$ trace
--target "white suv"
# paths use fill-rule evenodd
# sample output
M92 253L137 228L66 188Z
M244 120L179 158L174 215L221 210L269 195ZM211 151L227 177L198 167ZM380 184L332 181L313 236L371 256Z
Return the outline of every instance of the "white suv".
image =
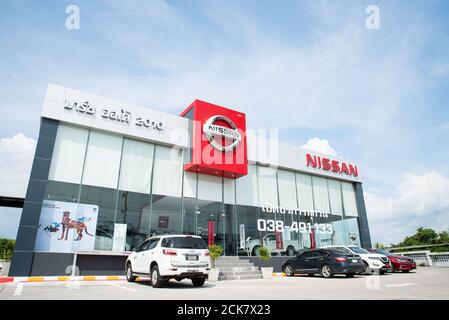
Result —
M138 276L150 276L151 280L151 285L156 288L160 287L169 280L173 278L179 281L186 278L191 279L194 286L202 286L208 276L210 269L210 259L209 252L203 240L199 236L181 235L165 235L152 237L144 241L137 251L130 254L126 261L126 277L129 282L134 282Z
M377 271L381 274L385 273L385 272L389 271L390 265L388 257L382 254L372 253L360 247L350 245L352 246L328 246L325 248L331 248L359 255L365 264L365 268L364 273L369 273L371 274Z

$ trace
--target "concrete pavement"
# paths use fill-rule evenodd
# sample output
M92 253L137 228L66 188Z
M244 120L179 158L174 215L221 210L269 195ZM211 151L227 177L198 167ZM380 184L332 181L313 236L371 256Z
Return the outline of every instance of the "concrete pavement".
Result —
M276 277L270 280L249 280L221 281L214 283L207 282L203 288L194 288L188 280L171 282L161 289L153 289L148 282L130 283L123 281L81 281L25 283L6 283L0 285L0 299L85 299L89 300L100 299L145 299L158 300L183 299L202 300L206 299L229 300L247 299L251 300L266 299L270 300L285 299L296 299L300 300L317 299L449 299L449 268L419 268L416 272L388 274L380 276L357 276L353 278L348 278L337 276L331 279L325 279L317 276L313 277L299 276L291 278L283 277Z

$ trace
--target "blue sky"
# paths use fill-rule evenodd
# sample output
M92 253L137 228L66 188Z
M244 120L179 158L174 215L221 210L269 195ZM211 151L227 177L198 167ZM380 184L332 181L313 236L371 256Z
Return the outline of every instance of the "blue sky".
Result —
M0 109L2 113L0 131L0 180L23 179L32 155L33 140L37 137L41 107L47 83L51 82L177 114L196 98L246 112L250 128L279 128L281 140L301 146L314 137L326 141L340 155L357 163L363 176L373 240L388 243L398 241L421 225L443 230L449 229L449 89L449 1L443 1L213 1L2 1L0 13ZM80 7L80 30L67 30L65 8L72 3ZM365 8L372 3L380 8L380 30L367 30ZM6 211L0 210L0 229L9 224Z

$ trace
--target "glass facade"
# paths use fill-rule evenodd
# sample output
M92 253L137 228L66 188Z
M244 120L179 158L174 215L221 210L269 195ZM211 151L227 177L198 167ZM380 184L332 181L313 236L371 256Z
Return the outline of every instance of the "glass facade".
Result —
M43 199L98 206L98 218L95 234L95 250L114 251L114 232L118 225L126 225L126 251L138 248L147 236L168 233L179 233L199 235L209 244L215 243L223 246L226 255L241 255L256 254L261 246L267 246L274 254L289 255L301 250L328 245L360 244L357 208L353 183L254 164L248 165L248 175L235 180L183 171L183 166L189 156L189 151L135 140L112 134L60 124L58 128L47 188Z

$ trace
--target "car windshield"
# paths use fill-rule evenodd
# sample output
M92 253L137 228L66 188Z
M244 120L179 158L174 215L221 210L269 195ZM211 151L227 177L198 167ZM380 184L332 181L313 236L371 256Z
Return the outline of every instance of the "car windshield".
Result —
M332 250L335 255L346 256L349 254L349 255L352 253L348 252L350 251L339 249L335 250Z
M360 254L362 254L371 253L366 250L362 248L358 247L348 247L349 249L355 253Z
M377 253L383 254L389 256L393 255L392 253L386 250L380 249L375 250L377 251Z
M172 246L171 245L172 248L181 249L206 249L206 246L204 242L201 238L191 237L173 237Z

